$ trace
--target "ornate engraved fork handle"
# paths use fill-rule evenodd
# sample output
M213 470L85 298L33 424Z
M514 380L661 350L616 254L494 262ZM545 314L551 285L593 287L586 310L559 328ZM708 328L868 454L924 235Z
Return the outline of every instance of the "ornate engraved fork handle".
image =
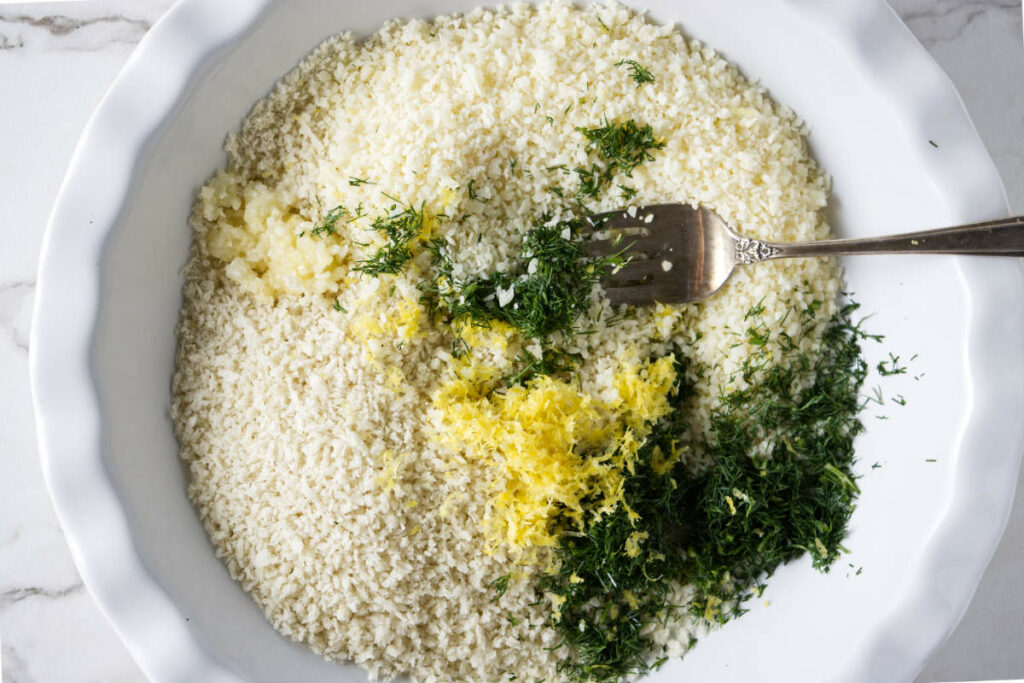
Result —
M766 242L739 236L734 237L736 263L749 264L772 259L796 257L885 253L918 253L1017 256L1024 257L1024 215L948 228L872 238L789 243Z

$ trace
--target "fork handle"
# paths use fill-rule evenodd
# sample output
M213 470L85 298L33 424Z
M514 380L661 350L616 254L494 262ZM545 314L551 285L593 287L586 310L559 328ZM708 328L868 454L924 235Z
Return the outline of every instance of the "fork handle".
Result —
M741 237L736 240L736 260L741 263L752 263L764 260L795 257L884 253L918 253L1011 256L1024 257L1024 215L941 229L872 238L786 243L764 242Z

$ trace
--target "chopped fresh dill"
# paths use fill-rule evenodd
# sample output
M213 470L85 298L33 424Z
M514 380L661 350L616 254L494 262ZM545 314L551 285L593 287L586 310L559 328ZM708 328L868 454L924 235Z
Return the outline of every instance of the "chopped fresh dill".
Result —
M372 257L358 263L355 269L362 273L375 277L385 274L395 275L401 272L405 265L412 256L411 243L421 235L424 228L424 204L418 209L412 206L400 210L397 204L392 206L388 215L373 219L369 229L382 234L387 240L386 244L378 249Z
M612 123L605 119L604 125L596 128L576 128L588 141L588 146L596 151L601 162L574 168L572 172L579 182L575 195L577 201L582 208L584 200L597 200L609 186L618 172L622 172L626 177L632 177L632 171L641 164L654 158L650 151L664 147L664 142L655 139L651 126L647 124L641 126L631 119L623 123ZM624 200L632 198L637 193L635 189L619 184ZM566 172L564 164L548 168Z
M655 82L655 78L651 72L634 60L630 59L624 59L615 64L616 67L627 66L630 72L630 76L636 84L637 88L646 83L651 83Z
M511 271L497 271L486 276L461 280L454 275L454 266L443 243L438 239L427 244L437 273L434 280L421 286L425 302L432 308L446 313L452 321L486 325L495 320L507 323L530 337L543 343L553 334L558 333L565 340L578 333L577 319L589 311L592 288L623 259L618 254L595 259L588 257L581 234L585 221L577 218L553 223L543 218L539 225L528 231L524 238L516 269Z
M334 310L347 314L348 312L340 303L336 297L333 302L333 306Z
M714 465L699 471L665 456L679 453L681 437L694 433L690 420L688 374L677 358L677 384L669 398L674 410L655 424L638 452L636 466L625 479L624 504L588 525L581 533L564 534L555 552L555 570L541 577L537 594L554 593L560 605L551 622L570 651L559 667L569 680L610 682L645 673L662 661L652 659L654 644L647 635L650 625L680 617L683 609L702 622L721 623L744 613L746 600L763 592L764 582L778 566L806 554L815 568L824 572L846 551L841 544L859 492L854 471L853 439L862 431L859 394L868 369L860 354L860 342L869 337L850 319L857 305L844 306L828 323L819 348L810 353L797 351L785 366L773 362L773 348L757 347L739 374L750 379L746 387L721 396L711 416L710 433L698 445ZM694 585L695 595L687 605L672 602L674 584ZM803 335L813 328L813 311L804 317ZM772 339L784 345L794 340Z
M467 186L467 192L469 199L483 203L488 203L491 199L485 199L479 196L474 187L476 180L472 178L469 182Z
M765 309L764 302L764 296L754 306L750 308L744 316L744 321L745 321L752 317L756 317L760 316L764 313Z
M316 224L310 232L311 236L328 235L332 235L336 234L336 226L339 220L348 213L347 209L343 206L339 205L330 210L324 217L320 223Z
M499 577L493 581L489 586L495 593L495 595L490 602L495 602L502 597L507 591L509 582L511 577L508 573Z
M643 163L655 159L650 151L665 148L665 142L655 138L651 124L641 126L631 119L621 123L612 123L605 119L604 125L594 128L577 128L587 139L598 154L609 166L611 172L618 171L629 177L634 169Z
M561 349L551 348L542 349L541 356L536 356L525 348L521 348L515 359L518 366L518 370L502 378L507 387L519 384L523 384L540 375L557 375L571 372L578 359Z
M895 356L890 352L888 360L882 361L877 364L876 368L879 374L883 376L889 376L901 374L905 374L907 372L907 368L899 364L900 360L900 356Z
M610 171L610 167L602 168L599 164L594 164L589 169L578 167L573 170L579 181L579 187L577 191L577 195L584 198L597 199L607 184L611 181L612 175Z
M366 179L355 177L350 177L348 180L348 184L351 186L359 186L369 184L371 185L376 184Z

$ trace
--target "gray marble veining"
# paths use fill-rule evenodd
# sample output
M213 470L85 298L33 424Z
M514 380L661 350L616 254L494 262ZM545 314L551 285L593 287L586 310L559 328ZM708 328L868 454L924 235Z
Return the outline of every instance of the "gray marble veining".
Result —
M29 345L29 327L32 297L34 292L35 282L31 281L9 280L11 281L0 281L0 338L7 337L15 348L27 353Z
M1017 0L905 0L896 3L900 16L925 46L929 47L941 42L955 41L963 35L975 21L981 18L1005 13L1010 18L1013 14L1020 15L1021 3Z
M9 50L23 49L28 46L60 50L100 50L115 42L136 44L151 26L148 21L120 16L104 16L87 19L74 19L66 16L52 15L37 17L21 14L0 13L0 49Z
M55 589L35 586L19 587L0 592L0 611L29 598L56 599L65 597L73 593L84 589L84 585L80 582L68 586Z
M134 45L142 38L156 20L173 4L173 0L150 0L135 2L120 0L101 0L97 2L70 2L0 5L0 50L90 51L103 50L118 44Z

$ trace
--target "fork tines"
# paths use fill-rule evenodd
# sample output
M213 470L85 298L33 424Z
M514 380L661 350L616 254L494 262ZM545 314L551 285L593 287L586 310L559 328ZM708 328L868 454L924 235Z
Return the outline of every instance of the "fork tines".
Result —
M623 252L627 255L643 255L662 254L671 249L671 238L674 226L678 224L680 217L679 205L673 204L642 206L593 215L589 219L594 228L595 238L587 244L588 254L597 257Z
M666 274L674 268L680 234L679 226L683 218L683 210L678 203L637 207L598 214L590 217L593 228L593 240L586 244L587 253L595 257L618 255L625 257L626 263L611 273L605 280L605 292L614 304L642 304L657 300L669 301L677 298L676 285Z

